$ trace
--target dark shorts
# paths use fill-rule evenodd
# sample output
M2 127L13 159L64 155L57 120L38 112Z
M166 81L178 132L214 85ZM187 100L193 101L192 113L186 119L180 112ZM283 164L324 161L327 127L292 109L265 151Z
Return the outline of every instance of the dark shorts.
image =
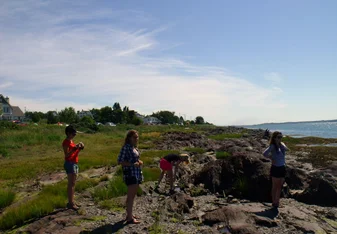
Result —
M142 184L142 180L137 178L134 176L125 176L124 179L124 181L127 186L137 184Z
M271 173L271 177L278 178L285 178L286 174L286 168L285 166L281 166L277 167L278 166L272 166L271 168L270 175Z
M79 170L79 168L77 164L72 162L66 161L65 160L64 167L64 168L67 174L78 174Z

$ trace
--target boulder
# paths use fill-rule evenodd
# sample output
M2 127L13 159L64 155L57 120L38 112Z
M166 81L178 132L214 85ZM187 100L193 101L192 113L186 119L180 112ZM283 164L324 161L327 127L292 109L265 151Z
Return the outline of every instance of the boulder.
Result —
M308 187L301 193L295 195L295 199L301 202L309 204L312 204L324 206L337 206L337 182L334 178L329 176L326 174L317 174L312 176L311 180Z
M168 200L168 210L172 212L180 214L185 213L190 213L190 209L194 206L194 202L193 198L188 195L184 193L177 193L173 195L172 194L171 199Z
M254 226L253 221L250 216L247 215L237 207L225 207L209 212L207 212L202 218L204 224L212 226L213 225L219 223L225 223L226 226L229 227L230 233L235 234L244 234L248 233L253 234L258 233L255 227Z
M212 192L221 194L224 192L227 194L232 194L236 196L241 196L251 200L264 201L270 201L271 182L270 177L270 162L258 154L256 153L249 153L242 153L231 156L224 160L219 160L206 164L202 170L194 176L194 184L204 184L206 189Z

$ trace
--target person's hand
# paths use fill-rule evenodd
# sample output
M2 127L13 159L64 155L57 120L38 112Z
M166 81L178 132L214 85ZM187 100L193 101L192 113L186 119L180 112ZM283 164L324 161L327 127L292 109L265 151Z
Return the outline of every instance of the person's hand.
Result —
M143 165L143 161L139 160L138 163L142 166Z
M85 143L82 142L78 143L78 145L79 149L83 150L84 148L84 144Z
M140 167L140 163L138 162L137 162L133 164L135 167Z

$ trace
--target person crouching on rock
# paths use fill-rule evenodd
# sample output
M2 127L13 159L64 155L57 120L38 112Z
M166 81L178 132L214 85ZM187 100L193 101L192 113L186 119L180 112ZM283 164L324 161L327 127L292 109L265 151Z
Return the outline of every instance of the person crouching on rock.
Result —
M179 154L181 155L173 154L169 154L161 159L160 162L160 168L162 171L159 179L157 184L155 188L155 191L158 191L159 186L165 174L167 173L170 181L170 194L173 194L174 192L174 187L173 187L176 176L177 168L178 165L183 162L186 164L190 163L189 162L189 156L186 154ZM175 169L174 173L173 171L173 166Z
M139 224L138 218L133 215L133 206L135 197L138 189L143 180L143 176L142 174L141 167L143 163L140 159L140 153L137 147L138 141L139 139L138 132L134 130L130 130L127 134L124 144L122 148L118 157L118 164L122 165L123 173L123 179L127 187L126 212L126 219L127 223L132 224Z
M73 140L77 133L75 128L73 126L69 125L70 126L67 126L65 130L66 138L63 142L62 145L64 151L65 159L64 167L66 171L68 180L67 192L68 194L68 201L67 208L77 210L79 209L78 205L76 205L74 201L75 185L76 180L79 169L78 164L78 155L80 151L84 149L84 144L81 142L75 145L74 141Z
M278 208L279 206L279 202L281 193L285 179L286 172L285 159L286 151L288 151L289 150L283 142L281 142L282 138L283 137L281 132L276 131L274 131L271 138L269 147L264 151L263 155L266 157L270 158L272 160L272 164L270 173L272 178L272 204L274 208Z

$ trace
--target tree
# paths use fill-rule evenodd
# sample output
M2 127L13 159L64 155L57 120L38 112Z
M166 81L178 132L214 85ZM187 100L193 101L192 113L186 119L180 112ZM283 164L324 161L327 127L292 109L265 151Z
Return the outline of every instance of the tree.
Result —
M116 123L123 124L121 123L126 123L125 119L126 121L126 118L125 113L120 109L115 109L117 110L113 110L113 122Z
M65 109L60 111L59 115L61 123L62 122L68 123L71 124L69 123L74 123L78 122L79 119L76 113L74 108L72 107L67 107L69 108L65 108Z
M50 124L57 124L55 123L59 122L59 117L57 113L53 111L49 111L46 113L47 119L47 123Z
M141 125L143 123L142 119L141 119L136 116L134 116L134 117L130 123L137 126Z
M163 124L169 124L178 123L179 121L179 117L177 116L175 116L175 112L165 111L158 111L160 112L153 113L152 116L158 118L161 122Z
M180 116L179 121L180 119L180 123L184 123L185 122L182 116Z
M79 122L80 123L87 125L90 125L95 124L95 120L88 116L85 116L81 118Z
M92 114L94 119L96 122L100 122L102 121L101 118L101 113L100 109L96 109L94 107L91 111Z
M197 116L195 120L195 124L204 124L205 122L202 116Z
M100 115L101 119L100 120L104 123L109 122L113 122L113 111L111 107L107 106L106 106L100 109Z
M114 102L113 109L114 110L121 110L120 104L117 102L115 104Z
M31 118L34 123L38 123L39 122L41 118L38 112L33 112L31 116Z

